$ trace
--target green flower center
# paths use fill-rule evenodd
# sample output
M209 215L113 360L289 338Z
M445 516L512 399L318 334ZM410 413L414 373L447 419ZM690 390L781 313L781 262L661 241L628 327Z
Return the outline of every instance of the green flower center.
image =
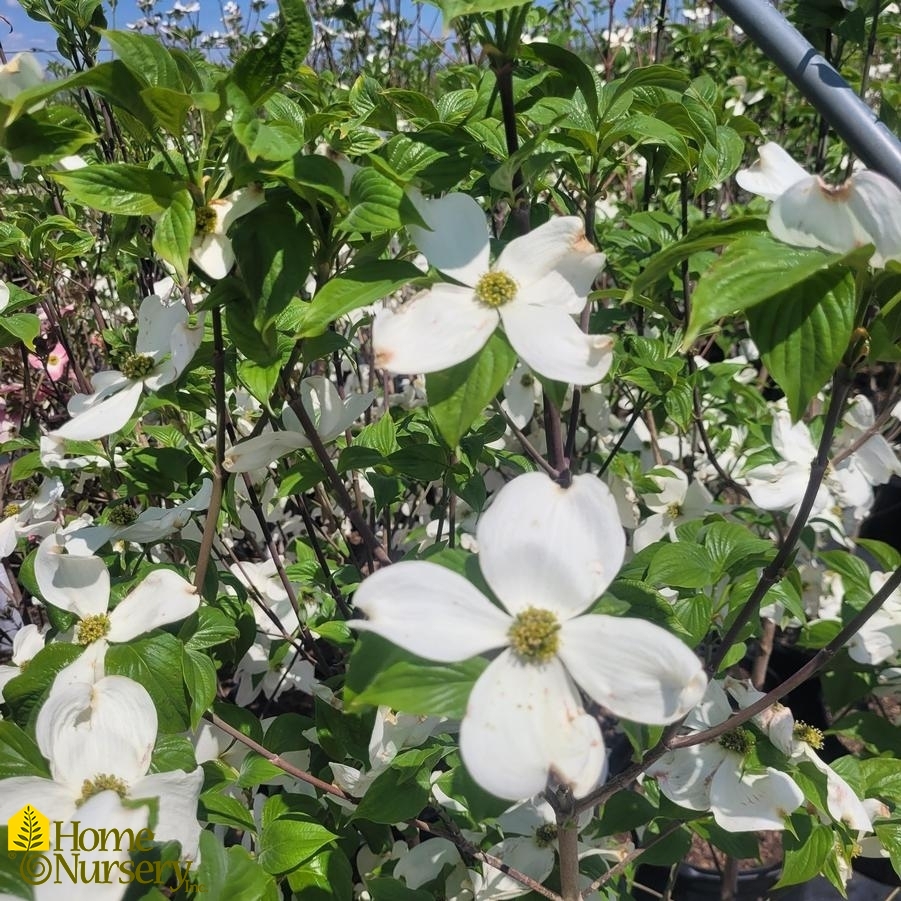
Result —
M83 782L81 795L75 805L79 807L92 797L104 791L111 790L116 792L120 798L126 797L128 788L125 782L121 778L108 774L100 774L92 780L87 779Z
M79 622L76 632L76 643L82 645L88 645L106 636L110 630L110 623L108 614L98 614L87 616Z
M137 518L138 514L136 510L127 504L121 504L107 509L106 519L109 524L118 527L124 527L133 524Z
M747 729L740 727L726 733L720 737L719 742L722 747L729 751L745 756L756 746L756 739L753 733Z
M534 837L535 841L539 848L544 848L554 846L557 840L557 827L553 824L548 823L541 826L536 829Z
M200 235L205 235L214 233L217 221L217 214L211 205L206 205L195 209L195 234Z
M811 747L816 750L822 749L824 742L824 735L821 730L802 721L797 721L794 726L793 731L794 737L806 743Z
M560 624L555 614L550 611L529 607L516 616L508 632L508 636L511 648L521 660L532 663L545 663L555 655L559 647L559 636Z
M670 518L675 519L679 517L682 513L682 508L680 504L676 503L671 503L667 508L667 514Z
M21 506L18 504L13 502L6 505L3 510L3 517L9 517L17 515L21 510Z
M493 271L485 274L478 281L475 287L475 296L482 303L493 308L501 307L514 299L517 292L517 284L509 275L501 271Z
M147 354L132 354L125 359L122 365L121 370L123 374L127 378L134 381L140 380L147 377L153 371L155 364L153 357Z

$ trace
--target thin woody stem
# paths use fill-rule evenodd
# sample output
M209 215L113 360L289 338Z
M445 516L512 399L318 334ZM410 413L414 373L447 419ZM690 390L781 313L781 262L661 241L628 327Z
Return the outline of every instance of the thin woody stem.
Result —
M386 551L356 506L331 460L327 450L316 430L315 426L302 403L292 403L292 407L335 493L342 510L380 564L388 566L392 562Z
M574 802L571 791L562 789L554 793L547 793L556 816L561 892L563 901L580 901L582 896L580 890L578 846L578 827L574 818Z
M260 755L270 763L292 776L327 794L354 803L355 800L335 784L326 782L295 766L280 756L241 732L214 713L206 713L205 718L234 739ZM434 825L418 819L412 819L411 824L422 831L446 838L456 845L463 854L483 862L496 869L535 892L552 901L564 901L559 895L547 889L535 880L523 873L509 866L499 858L481 851L460 835L435 829Z
M201 591L210 559L222 501L225 477L222 464L225 454L225 435L227 415L225 396L225 355L222 326L221 310L217 305L212 311L214 342L213 362L214 374L213 384L216 410L216 439L213 469L211 498L208 506L195 570L194 585L198 592Z
M752 704L738 711L725 721L704 731L672 739L668 744L670 749L685 748L712 740L734 729L775 703L812 676L834 656L882 606L886 600L901 584L901 567L899 567L873 596L864 608L842 628L840 632L806 664L779 685Z
M810 515L828 466L829 452L852 382L852 371L843 365L836 372L833 385L833 391L816 457L812 464L807 486L795 518L773 561L765 568L748 600L738 613L722 639L719 647L712 657L707 668L710 676L716 673L725 657L770 588L780 580Z
M667 838L683 826L682 822L674 822L666 828L648 844L634 849L628 853L615 865L591 883L585 893L589 896L598 891L610 881L622 875L629 866L646 852Z

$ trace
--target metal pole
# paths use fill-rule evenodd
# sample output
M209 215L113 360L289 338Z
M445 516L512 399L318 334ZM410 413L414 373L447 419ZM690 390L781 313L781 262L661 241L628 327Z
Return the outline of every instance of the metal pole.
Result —
M812 45L766 0L716 0L717 4L763 51L792 81L802 94L830 124L853 152L869 167L883 174L901 188L901 142L863 101L854 92L851 87Z

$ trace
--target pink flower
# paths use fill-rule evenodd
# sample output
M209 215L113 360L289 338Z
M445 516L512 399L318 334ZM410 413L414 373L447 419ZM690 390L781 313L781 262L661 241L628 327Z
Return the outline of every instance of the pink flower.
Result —
M59 341L55 346L48 354L45 361L33 354L29 354L28 359L29 363L33 368L46 371L51 380L55 382L61 379L65 374L69 359L64 347Z

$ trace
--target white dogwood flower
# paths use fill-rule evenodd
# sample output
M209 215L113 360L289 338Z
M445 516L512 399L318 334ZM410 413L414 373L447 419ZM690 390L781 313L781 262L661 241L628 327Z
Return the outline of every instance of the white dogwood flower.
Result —
M791 777L772 766L753 773L746 770L745 759L755 745L755 737L750 729L739 727L713 741L670 751L649 767L648 775L655 777L663 794L679 806L698 811L710 810L718 826L730 832L785 829L785 817L803 802L805 796ZM693 731L702 731L726 721L733 712L720 682L710 682L702 702L687 717L685 725Z
M236 191L226 197L216 199L195 211L196 231L190 252L191 260L210 277L218 280L226 277L234 264L235 258L231 241L227 235L230 226L237 219L247 214L264 202L264 191L258 186L252 185Z
M99 557L89 554L66 553L65 539L55 532L42 541L35 556L34 574L44 601L78 616L74 640L77 644L86 645L101 640L117 643L125 642L162 625L182 620L196 611L200 600L195 588L177 573L167 569L153 570L110 612L110 577L104 561Z
M374 393L353 394L342 400L333 382L321 376L314 376L301 380L300 396L304 409L316 427L317 433L324 443L333 441L355 422L371 404L374 398ZM286 405L281 415L286 430L266 433L239 443L227 450L223 462L224 468L232 472L246 472L266 466L288 453L309 446L309 441L294 411Z
M635 531L633 537L633 549L636 553L667 536L675 541L675 527L681 523L704 517L712 509L713 497L698 479L690 483L685 473L672 467L657 467L649 473L650 478L659 485L657 493L641 495L642 502L653 512Z
M755 723L767 736L773 745L781 751L794 763L809 761L826 777L828 814L836 821L844 823L852 829L867 832L872 831L872 823L864 805L845 780L817 755L815 749L822 747L823 733L817 728L795 720L790 710L779 703L775 703L753 718ZM763 693L755 689L750 684L728 677L725 681L726 688L742 707L747 707L764 697Z
M883 267L889 259L901 260L901 190L889 179L871 170L858 172L840 186L827 185L820 176L809 174L778 145L771 142L759 148L759 160L751 169L738 171L736 181L745 190L773 201L767 225L777 239L800 247L819 247L842 253L870 243L877 248L870 261L874 266Z
M792 517L800 504L808 484L812 464L817 452L806 424L801 421L793 424L788 410L776 410L773 415L771 436L772 446L781 459L776 463L757 466L744 474L749 493L754 504L764 510L792 510ZM826 485L821 483L812 511L814 515L833 506L834 500Z
M22 673L27 663L45 646L45 636L35 624L27 624L17 631L13 639L11 663L0 665L0 700L2 700L4 687L9 681Z
M200 490L188 500L170 507L149 507L138 513L130 505L118 505L109 512L107 524L93 525L71 531L69 541L81 541L88 550L95 552L109 541L128 541L138 543L155 543L183 529L194 514L207 509L212 493L212 481L205 478Z
M126 425L138 406L143 388L154 391L175 382L191 361L203 339L202 313L197 324L191 325L186 307L180 302L166 303L173 286L171 280L166 280L166 286L143 300L139 310L136 352L125 359L121 371L110 370L97 373L93 376L94 394L75 394L69 402L68 409L73 418L48 436L56 439L91 440L113 434Z
M597 720L584 711L578 688L622 718L664 725L682 717L700 698L707 682L697 657L682 642L646 620L582 613L607 588L622 564L626 543L613 498L605 485L593 475L576 475L567 489L540 473L529 473L504 486L478 524L477 536L481 573L504 607L496 606L460 574L426 561L401 562L367 577L355 595L355 604L369 619L353 622L357 629L373 631L414 654L440 662L458 662L495 649L502 649L474 684L459 733L463 762L479 785L499 797L520 801L545 789L549 777L572 788L577 797L586 795L602 777L605 764L604 744Z
M431 265L460 284L438 283L395 310L384 308L377 313L372 331L376 366L401 374L442 371L477 354L500 323L513 349L532 370L548 378L583 386L601 381L612 363L612 340L609 336L584 334L572 317L582 311L592 284L606 260L585 237L583 221L576 217L557 217L505 246L494 265L489 267L489 239L484 212L474 199L465 194L450 194L436 201L413 197L422 218L432 230L408 225L408 231Z
M4 779L0 804L0 818L4 822L26 804L31 804L52 820L67 822L79 806L104 791L114 791L120 798L134 801L152 798L158 799L158 818L153 836L159 841L179 840L184 858L197 859L201 827L197 820L197 803L203 780L203 770L148 773L158 730L157 711L145 687L125 676L106 676L91 684L81 682L53 688L41 707L34 730L38 746L49 764L51 778L27 776Z
M0 561L14 552L19 536L45 535L57 527L53 520L57 513L59 502L64 492L64 486L57 477L46 477L42 481L35 496L21 502L10 502L3 509L4 518L0 523Z

